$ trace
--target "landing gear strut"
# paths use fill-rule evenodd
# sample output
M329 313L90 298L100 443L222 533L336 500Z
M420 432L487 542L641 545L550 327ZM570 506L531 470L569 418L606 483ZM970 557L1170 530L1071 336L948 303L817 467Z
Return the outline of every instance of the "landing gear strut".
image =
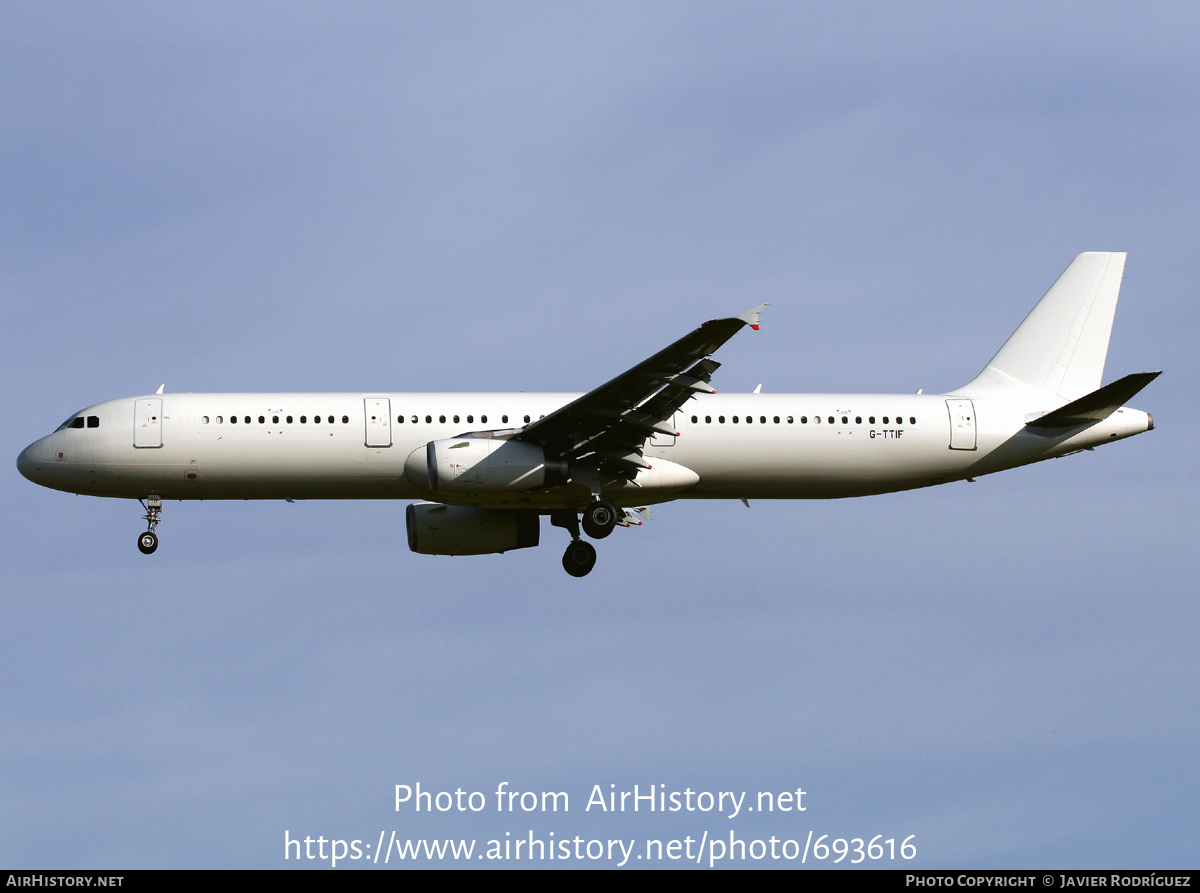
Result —
M138 499L147 513L142 518L148 522L148 530L138 536L138 549L144 554L151 554L158 548L158 538L154 530L160 522L162 501L160 497L151 495L146 501Z

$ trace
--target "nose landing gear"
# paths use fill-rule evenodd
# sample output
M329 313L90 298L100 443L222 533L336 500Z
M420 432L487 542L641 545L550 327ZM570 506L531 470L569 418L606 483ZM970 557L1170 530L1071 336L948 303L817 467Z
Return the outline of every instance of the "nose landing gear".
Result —
M145 500L139 500L147 513L142 518L148 522L148 530L138 536L138 549L144 554L151 554L158 548L158 538L154 530L160 522L162 501L160 497L152 495Z

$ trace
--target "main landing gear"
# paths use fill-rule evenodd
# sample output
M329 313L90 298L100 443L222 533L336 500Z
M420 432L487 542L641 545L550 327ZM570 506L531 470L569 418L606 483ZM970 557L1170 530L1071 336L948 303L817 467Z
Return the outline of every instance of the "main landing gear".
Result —
M594 539L601 539L606 537L612 532L619 518L618 510L610 503L602 501L597 501L590 504L583 512L582 521L583 531L590 537Z
M582 577L588 574L593 568L597 559L596 549L587 541L580 539L572 539L563 555L562 564L567 573L575 577Z
M575 577L585 577L595 566L597 555L595 548L580 537L580 521L574 510L557 510L551 513L551 524L568 530L572 538L563 556L562 563L567 573ZM597 500L589 505L582 513L582 531L594 539L602 539L610 534L621 516L620 510L608 502Z
M154 530L160 522L162 501L160 497L151 495L147 500L139 500L148 513L142 517L148 524L148 530L138 536L138 549L144 554L151 554L158 548L158 538Z

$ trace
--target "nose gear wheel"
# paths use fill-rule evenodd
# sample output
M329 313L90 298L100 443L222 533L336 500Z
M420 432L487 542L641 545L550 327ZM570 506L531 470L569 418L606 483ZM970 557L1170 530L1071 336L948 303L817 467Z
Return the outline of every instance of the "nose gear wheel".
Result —
M161 520L161 512L162 501L160 497L152 495L145 500L139 500L146 512L142 519L148 522L148 530L138 536L138 549L144 554L151 554L158 548L158 539L155 530Z

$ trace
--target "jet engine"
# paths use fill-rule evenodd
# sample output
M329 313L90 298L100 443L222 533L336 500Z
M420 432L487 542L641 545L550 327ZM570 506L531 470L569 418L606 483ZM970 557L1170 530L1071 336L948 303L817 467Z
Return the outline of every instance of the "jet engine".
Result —
M406 523L408 540L411 551L422 554L445 555L470 555L500 553L515 549L533 547L539 545L540 529L539 515L534 511L524 511L471 508L430 503L418 503L407 506Z
M541 446L524 442L494 438L463 437L429 442L424 449L425 480L420 479L420 450L416 451L406 461L405 472L409 480L436 493L514 492L561 485L568 479L565 459L547 459Z

